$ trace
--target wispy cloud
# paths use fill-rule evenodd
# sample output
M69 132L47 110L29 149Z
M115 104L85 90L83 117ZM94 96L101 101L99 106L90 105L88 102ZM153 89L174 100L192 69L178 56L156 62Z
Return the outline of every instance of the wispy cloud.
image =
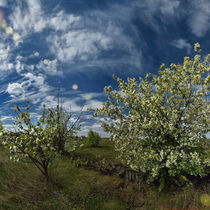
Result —
M81 60L84 61L91 59L96 59L99 55L101 50L106 50L110 48L111 44L111 39L103 34L99 32L92 32L88 30L78 30L76 31L70 31L66 32L61 35L53 34L55 35L50 35L47 39L51 46L51 52L55 55L57 55L57 58L61 61L65 63L70 62L70 63Z
M80 21L80 17L78 16L76 16L72 14L67 14L62 10L57 13L51 18L50 17L49 23L50 27L54 28L57 31L61 31L72 30L70 29L74 28L75 24L76 24Z
M0 119L2 122L10 120L14 119L13 118L12 116L2 116Z
M40 60L38 64L35 65L37 69L45 71L45 74L50 75L57 75L61 72L57 72L58 62L58 60L56 59L44 59Z
M132 2L133 10L137 12L135 14L139 17L141 21L153 28L156 32L160 33L164 27L164 25L158 23L157 18L162 20L163 23L168 23L173 20L175 19L173 18L179 17L179 11L180 3L182 3L178 0L148 0L144 1L136 1Z
M141 7L143 7L151 14L160 13L165 16L169 16L174 15L180 4L180 1L178 0L148 0L141 3L137 1L136 0L135 4Z
M7 130L12 131L16 131L17 129L18 128L14 125L10 123L8 124L3 124L4 128Z
M79 92L77 95L71 98L66 97L62 97L62 102L63 100L62 106L65 110L77 113L82 111L86 112L87 110L87 108L93 108L93 109L101 107L103 102L100 100L95 99L87 98L84 97L85 94L81 94L80 96ZM51 107L56 107L56 106L58 102L57 96L49 95L50 96L45 96L42 101L42 103L46 104L46 106ZM89 96L96 96L96 97L100 94L90 93L89 92ZM42 106L41 104L40 108L40 110Z
M5 74L5 71L10 71L14 67L12 62L10 61L11 51L11 47L6 44L2 43L0 43L0 62L1 60L0 65L0 74L1 76L4 72Z
M172 41L172 43L171 44L175 47L179 49L186 49L188 54L190 54L192 47L193 46L184 39L181 39L180 37L180 39Z
M93 10L91 16L85 13L77 16L70 13L67 13L62 10L48 14L42 9L42 5L40 0L25 0L27 7L23 7L23 2L16 2L15 8L13 12L9 17L10 23L13 29L19 33L22 41L27 37L32 35L34 33L42 33L45 29L45 34L47 33L46 29L50 29L46 39L46 48L49 48L52 56L54 56L54 60L61 62L68 63L69 65L74 64L80 64L80 62L86 62L87 65L95 66L99 66L102 64L115 65L119 65L120 61L124 65L126 64L134 67L140 69L141 65L142 53L127 33L125 29L126 27L130 26L130 21L132 17L132 9L126 9L127 7L119 6L115 9L115 4L105 11L97 10ZM106 53L113 49L121 52L121 59L115 60L117 59L110 54ZM107 55L105 64L100 58L100 56L105 53ZM116 9L121 12L124 11L124 15L117 15ZM46 69L46 65L45 66L40 66Z
M181 18L185 19L192 33L198 37L203 37L207 32L210 28L210 0L194 0L185 2L178 0L148 0L146 1L134 1L133 5L137 10L141 11L139 14L141 20L153 27L153 29L160 32L163 26L157 23L156 17L160 18L164 22L168 22L172 21L172 24L175 18Z
M210 28L210 1L208 0L202 0L196 1L198 0L193 0L192 2L191 0L191 5L190 9L191 9L190 15L188 21L188 22L193 34L195 34L197 37L201 37L205 35Z
M40 102L40 100L44 98L52 91L53 91L53 88L46 84L45 79L43 75L36 75L29 72L27 73L22 75L23 77L19 82L9 83L7 88L6 91L12 98L6 103L22 102L28 99L33 101L31 102L35 104L39 102Z
M10 15L9 19L11 23L14 30L18 31L21 35L23 37L27 36L29 33L36 32L41 32L45 27L47 23L47 22L43 17L43 12L41 6L41 2L38 0L26 0L27 6L27 8L23 8L23 2L21 1L15 2L18 4L17 5L14 9L13 13Z

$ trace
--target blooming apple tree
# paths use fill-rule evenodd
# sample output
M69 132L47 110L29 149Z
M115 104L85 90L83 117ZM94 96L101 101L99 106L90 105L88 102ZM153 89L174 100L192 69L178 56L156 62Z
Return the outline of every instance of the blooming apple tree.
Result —
M183 64L172 64L167 68L163 65L161 65L158 76L147 74L144 79L140 77L139 85L135 78L128 78L127 83L114 75L112 76L117 80L120 91L113 91L111 85L103 88L108 96L108 101L104 103L102 108L89 111L95 111L93 115L96 117L106 116L101 124L105 131L111 133L111 137L116 143L116 149L120 154L119 158L132 168L144 172L147 176L148 183L158 180L162 187L167 177L175 181L181 177L185 180L187 179L186 175L203 176L206 174L206 167L209 166L209 160L206 155L208 151L209 139L205 136L210 130L209 126L210 122L209 94L210 88L210 75L208 75L210 68L210 54L207 55L201 63L200 46L197 42L194 47L197 53L192 60L185 56Z
M57 135L54 135L54 146L56 149L56 151L62 154L65 153L65 147L68 143L68 148L69 150L73 150L75 149L77 145L76 146L77 141L75 141L75 135L80 129L80 118L82 114L82 112L81 111L79 115L73 122L72 117L73 113L69 113L66 111L58 104L56 108L54 108L50 109L50 116L48 120L47 119L47 123L46 127L54 127L56 126L57 128L56 133L57 131Z
M18 132L4 131L3 134L3 144L9 149L10 153L10 158L17 161L21 160L26 161L30 160L41 172L45 176L48 181L49 179L49 168L56 156L59 155L57 148L57 144L55 144L55 139L57 139L59 135L59 126L54 119L54 114L55 114L54 110L50 108L46 109L44 104L42 114L37 122L33 125L29 110L30 108L29 101L27 101L27 106L25 112L21 111L18 105L15 105L16 109L14 110L19 114L16 118L15 124L18 128Z

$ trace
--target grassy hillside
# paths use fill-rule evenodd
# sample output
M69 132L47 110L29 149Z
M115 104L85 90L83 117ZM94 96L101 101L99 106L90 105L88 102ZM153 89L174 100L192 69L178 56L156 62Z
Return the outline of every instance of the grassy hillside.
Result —
M89 170L75 167L70 161L68 157L64 157L57 159L52 167L51 174L54 183L47 183L44 178L36 168L30 164L15 162L10 161L4 149L0 147L0 209L69 209L105 210L144 209L174 209L208 209L210 198L209 186L193 186L187 189L169 188L159 194L155 185L149 186L143 183L140 191L137 184L130 182L115 175L110 176L102 174L93 170ZM91 157L102 157L112 161L120 161L115 159L116 155L113 148L113 144L106 140L102 140L100 147L96 148L90 148L84 147L77 153L86 154Z

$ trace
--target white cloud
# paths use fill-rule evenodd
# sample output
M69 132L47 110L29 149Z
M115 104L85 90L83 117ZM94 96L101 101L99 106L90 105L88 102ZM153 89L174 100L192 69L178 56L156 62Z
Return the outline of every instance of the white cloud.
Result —
M98 108L102 108L102 104L104 103L98 100L90 100L86 102L87 107L90 108L94 109Z
M23 2L17 2L13 12L9 17L13 30L19 33L23 41L25 36L29 36L35 32L41 32L47 28L52 30L47 39L49 46L52 54L56 57L55 60L70 64L82 62L86 62L87 65L99 65L103 64L118 65L120 61L112 58L107 59L105 63L101 60L99 60L101 53L114 48L127 54L126 61L124 57L120 58L122 63L126 63L139 68L141 65L141 53L134 43L132 39L123 32L124 28L129 22L133 10L126 7L118 8L121 15L117 15L115 6L111 6L110 10L104 11L97 10L93 11L92 16L87 16L85 13L82 17L67 13L62 10L56 13L46 14L42 8L41 1L39 0L26 0L26 7L23 7ZM120 23L123 21L127 22L123 27ZM121 10L124 10L123 15ZM125 8L127 8L125 12Z
M63 100L62 106L66 111L70 111L74 113L86 112L87 110L87 108L91 108L96 109L94 108L99 108L102 106L103 102L99 101L101 100L91 99L89 101L89 99L81 105L78 105L82 102L80 101L85 99L88 94L88 96L97 97L105 94L101 93L97 93L81 94L78 93L77 96L75 96L72 98L66 97L62 97L62 102ZM48 107L56 107L57 105L57 96L51 95L44 95L46 96L42 98L42 103L40 106L40 110L42 108L42 104L45 104Z
M84 93L80 94L80 97L83 99L88 101L88 100L98 97L100 97L105 95L104 92L100 93L92 92L88 92L90 93Z
M80 106L76 103L79 101L79 98L74 98L72 99L66 99L68 100L64 101L63 106L66 110L71 110L71 112L77 112L75 113L80 112L83 110L84 111L86 110L86 106L85 105L82 110L82 106Z
M192 2L191 0L191 10L190 17L188 21L191 28L193 35L194 33L197 37L201 37L205 35L206 33L210 28L210 1L208 0L199 0L199 3L197 0L193 0Z
M28 99L34 104L36 104L43 100L46 100L47 96L49 96L50 92L53 92L53 87L51 87L47 84L46 84L44 76L40 74L41 75L35 75L29 72L25 74L22 74L23 78L18 82L10 83L9 84L6 90L6 92L8 92L12 98L12 99L7 102L7 103L11 103L24 101L27 99Z
M23 10L22 3L20 2L15 6L14 11L10 16L9 18L11 23L12 23L12 28L20 33L22 37L23 38L28 35L35 32L42 32L47 26L47 28L51 28L57 31L58 30L66 31L66 30L71 28L73 25L75 21L79 21L80 17L71 14L69 15L66 14L62 11L59 12L50 16L44 13L42 9L41 1L39 0L27 0L25 1L27 6Z
M45 73L49 74L50 75L55 75L57 70L58 62L58 60L56 59L52 60L46 59L42 60L36 65L37 70L38 69L41 69L45 71Z
M0 65L0 72L3 71L5 72L6 71L13 69L14 66L13 63L10 62L11 53L11 49L10 46L7 45L3 43L0 43L0 62L1 60Z
M53 34L55 35L50 35L47 39L47 40L51 45L51 52L55 55L57 55L57 57L60 61L65 62L72 62L76 59L85 61L89 59L96 59L102 50L108 50L111 46L112 41L111 41L110 37L109 37L104 34L100 32L95 32L88 30L77 30L73 31L69 31L65 32L61 35Z
M21 35L23 37L27 35L32 32L41 32L45 27L47 23L46 19L43 18L43 13L40 0L26 0L27 5L27 9L23 10L21 6L21 2L18 2L18 5L14 8L14 12L12 14L9 18L12 24L13 29L19 32Z
M77 103L80 99L79 97L75 97L71 99L63 97L62 99L63 101L62 105L63 109L68 110L66 111L76 112L76 113L81 111L82 107L77 104ZM42 103L39 108L40 109L42 109L42 105L45 104L47 108L48 107L54 108L56 107L58 102L57 100L58 100L56 96L52 95L45 95L45 97L42 97ZM84 108L83 111L85 110Z
M190 54L191 50L192 47L190 43L189 43L185 40L180 38L180 39L172 41L172 43L171 44L177 48L180 49L186 49L188 54Z
M71 29L76 21L76 24L80 19L80 17L79 16L71 15L73 14L68 15L63 12L65 11L61 11L59 12L53 17L49 20L49 24L53 29L58 30L66 31L67 29Z
M15 69L17 73L21 73L24 69L24 65L18 57L16 60L16 62Z
M3 126L4 126L6 130L13 131L17 131L17 126L16 126L12 124L3 124Z
M26 79L27 77L29 82L30 80L30 84L34 83L33 84L34 86L39 87L43 85L44 84L44 80L43 76L37 75L39 76L35 76L35 75L31 73L27 73L24 75Z
M11 116L2 116L0 119L0 121L3 121L1 122L9 120L13 120L13 117Z
M8 87L6 91L12 96L18 96L24 93L25 92L23 86L22 88L22 84L18 83L9 83Z
M124 64L134 66L140 68L141 66L142 53L133 41L134 40L123 31L127 24L130 24L129 20L130 16L131 10L129 10L129 14L125 14L120 17L127 22L120 23L123 22L118 20L119 16L114 13L114 8L112 8L111 11L102 12L97 10L92 12L92 16L82 16L74 18L73 27L66 28L63 32L59 32L59 34L53 33L48 36L47 40L50 45L51 52L59 61L71 64L77 63L77 67L83 68L83 66L112 66ZM115 49L123 53L125 55L120 58L116 59L111 57L104 59L100 59L100 56L102 53L111 49ZM69 14L61 13L67 19L71 17ZM59 20L58 23L53 25L59 25ZM121 9L117 8L121 11Z

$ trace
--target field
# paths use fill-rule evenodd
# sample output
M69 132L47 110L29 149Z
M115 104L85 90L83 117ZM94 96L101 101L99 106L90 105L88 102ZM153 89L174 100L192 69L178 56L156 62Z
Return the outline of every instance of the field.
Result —
M51 209L64 209L107 210L140 209L154 209L161 210L171 209L175 210L188 209L209 209L210 205L210 188L209 183L203 184L202 180L187 188L168 187L162 192L158 194L157 186L153 185L149 186L142 181L141 186L139 190L137 183L128 181L124 178L120 178L117 174L109 175L84 167L78 167L70 157L64 156L57 158L50 171L54 183L46 182L44 178L36 168L32 164L9 161L7 151L0 147L0 209ZM117 154L114 150L114 144L107 139L102 139L99 147L92 148L85 146L75 153L75 155L85 156L94 159L103 159L110 162L121 163L116 158Z

